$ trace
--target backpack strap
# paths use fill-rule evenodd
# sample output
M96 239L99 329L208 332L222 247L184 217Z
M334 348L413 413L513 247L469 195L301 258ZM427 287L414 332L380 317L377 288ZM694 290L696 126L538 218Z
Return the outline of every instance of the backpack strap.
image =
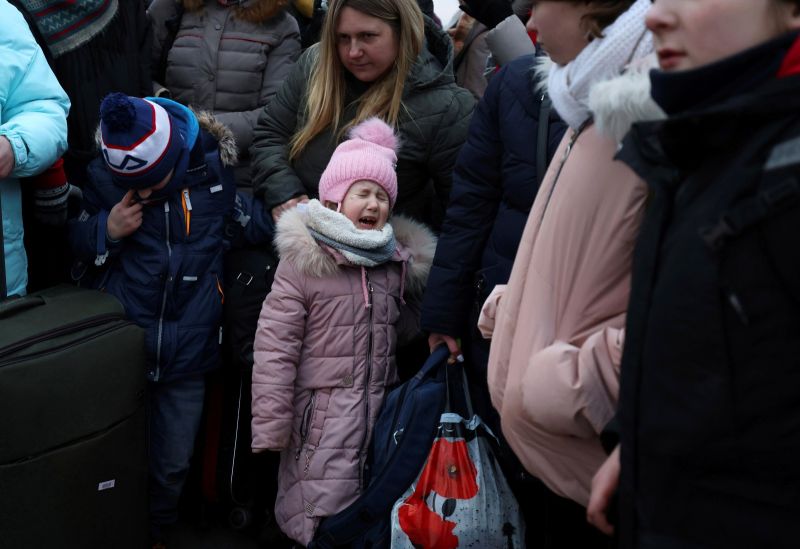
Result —
M552 104L548 94L544 93L540 101L540 106L538 122L536 166L537 172L537 184L541 185L545 175L547 167L547 149L549 133L549 118Z

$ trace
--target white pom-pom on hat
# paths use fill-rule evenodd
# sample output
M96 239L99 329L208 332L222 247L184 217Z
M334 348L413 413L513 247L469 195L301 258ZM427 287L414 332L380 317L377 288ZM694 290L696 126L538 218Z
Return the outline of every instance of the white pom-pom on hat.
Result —
M337 147L320 179L319 188L319 197L322 202L329 201L336 203L341 203L350 186L355 182L365 180L374 182L383 188L388 194L392 208L397 198L397 180L396 171L398 139L393 129L381 119L373 117L353 127L348 134L349 138Z

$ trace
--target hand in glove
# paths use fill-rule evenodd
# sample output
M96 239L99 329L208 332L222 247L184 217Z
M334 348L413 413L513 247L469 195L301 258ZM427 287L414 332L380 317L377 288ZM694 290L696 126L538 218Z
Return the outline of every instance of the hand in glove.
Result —
M37 220L43 224L54 226L60 226L65 225L67 221L70 202L75 200L80 201L82 197L82 192L79 188L68 183L64 183L63 185L48 189L38 189L34 190L35 204L34 214Z
M460 0L460 9L490 29L492 29L508 17L513 14L511 0Z
M27 180L34 185L34 199L35 203L34 216L40 223L55 226L60 226L65 224L67 220L70 201L75 199L80 200L82 194L80 189L67 183L63 168L63 162L60 158L49 168L39 175L31 177Z

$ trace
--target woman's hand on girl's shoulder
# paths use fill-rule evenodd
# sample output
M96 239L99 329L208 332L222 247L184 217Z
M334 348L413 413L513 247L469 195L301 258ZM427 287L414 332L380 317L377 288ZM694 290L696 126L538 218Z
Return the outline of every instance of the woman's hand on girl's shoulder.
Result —
M305 203L309 201L309 197L306 195L300 195L274 207L271 211L271 214L275 223L277 223L280 217L284 212L289 210L295 207L300 203Z

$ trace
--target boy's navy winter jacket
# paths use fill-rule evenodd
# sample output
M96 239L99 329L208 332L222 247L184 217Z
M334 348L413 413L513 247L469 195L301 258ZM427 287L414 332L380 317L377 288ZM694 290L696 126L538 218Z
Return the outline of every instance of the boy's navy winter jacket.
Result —
M143 211L143 221L138 230L117 242L110 241L105 234L108 214L129 190L116 185L102 159L97 157L88 167L89 182L84 191L83 212L70 226L72 247L78 261L78 271L98 265L101 271L92 284L119 298L130 319L145 329L148 357L147 378L152 381L166 381L207 371L218 366L221 335L223 255L233 242L242 238L252 243L270 241L275 227L261 204L249 196L237 194L231 166L235 161L235 143L230 131L208 114L195 114L173 101L151 99L165 107L176 121L189 146L189 160L184 172L179 166L166 188L154 193Z
M537 139L542 92L537 90L533 69L535 55L525 55L511 62L493 77L472 118L468 136L456 163L450 200L429 279L422 310L422 326L424 330L457 337L465 334L476 297L482 301L495 285L507 283L528 215L538 190L537 171ZM551 158L562 137L566 127L551 109L546 158Z

